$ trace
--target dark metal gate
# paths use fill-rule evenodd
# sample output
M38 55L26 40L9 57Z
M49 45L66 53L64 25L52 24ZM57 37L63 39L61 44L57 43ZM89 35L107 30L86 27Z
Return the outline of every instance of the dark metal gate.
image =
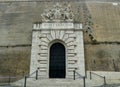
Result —
M66 72L66 68L65 53L65 49L64 45L63 45L60 43L57 43L53 44L50 48L50 58L49 65L50 63L49 68L49 77L52 78L65 78Z

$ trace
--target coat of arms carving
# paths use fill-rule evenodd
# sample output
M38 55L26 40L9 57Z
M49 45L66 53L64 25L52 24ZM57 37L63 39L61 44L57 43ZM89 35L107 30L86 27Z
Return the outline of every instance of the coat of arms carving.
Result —
M71 11L71 7L70 3L69 5L65 7L61 7L63 6L58 3L55 5L54 5L52 9L48 9L48 8L44 10L45 11L41 14L42 18L42 21L48 22L49 21L73 21L73 15L74 17L72 10Z

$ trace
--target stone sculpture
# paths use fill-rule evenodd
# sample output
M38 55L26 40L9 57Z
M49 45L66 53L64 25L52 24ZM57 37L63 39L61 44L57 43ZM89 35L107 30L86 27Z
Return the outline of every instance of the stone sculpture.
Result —
M54 5L52 9L45 9L45 11L41 14L42 18L42 21L48 22L49 21L73 21L73 13L71 9L71 5L69 5L65 7L61 6L58 2L56 5Z

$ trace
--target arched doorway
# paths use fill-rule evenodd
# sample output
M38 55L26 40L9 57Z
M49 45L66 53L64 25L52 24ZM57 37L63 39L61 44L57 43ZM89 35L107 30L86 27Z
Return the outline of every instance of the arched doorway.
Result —
M66 72L66 64L65 53L65 49L64 45L63 45L60 43L54 43L50 48L50 54L49 69L49 78L65 78Z

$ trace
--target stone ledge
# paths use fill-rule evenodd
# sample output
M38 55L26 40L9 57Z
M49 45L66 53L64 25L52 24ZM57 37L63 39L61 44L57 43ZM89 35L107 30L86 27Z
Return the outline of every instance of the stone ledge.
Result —
M107 77L105 78L108 79L112 79L110 80L115 79L119 79L120 81L120 72L116 72L108 71L91 71L93 72L99 75ZM90 71L87 71L87 75L89 76L89 73ZM96 76L95 76L95 78L100 78Z

